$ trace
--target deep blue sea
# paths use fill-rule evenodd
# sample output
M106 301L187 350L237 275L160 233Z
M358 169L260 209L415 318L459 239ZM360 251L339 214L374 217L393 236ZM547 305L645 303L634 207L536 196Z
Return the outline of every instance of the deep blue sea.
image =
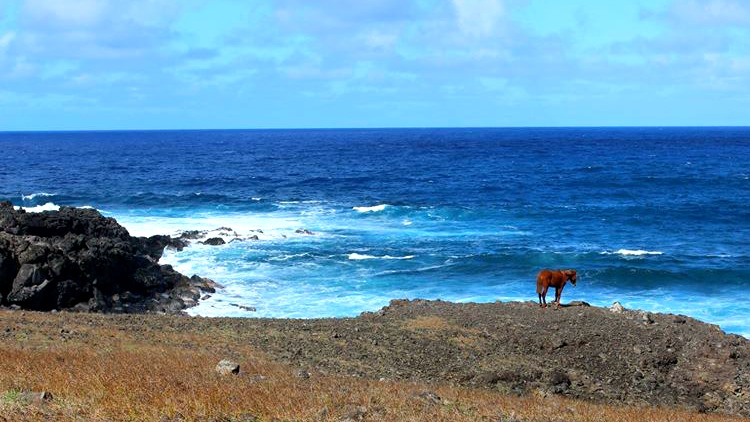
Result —
M0 197L34 212L64 205L93 207L121 222L133 235L178 234L185 230L208 230L207 236L240 239L219 247L196 244L180 252L167 251L162 261L185 273L210 277L226 287L191 311L198 315L294 317L351 316L381 308L392 298L437 298L453 301L535 300L535 274L542 268L577 268L578 287L566 286L562 301L580 300L607 307L617 300L627 307L689 315L721 326L724 330L750 336L750 312L744 300L750 292L750 128L518 128L510 129L246 130L0 133ZM236 305L256 307L253 313Z

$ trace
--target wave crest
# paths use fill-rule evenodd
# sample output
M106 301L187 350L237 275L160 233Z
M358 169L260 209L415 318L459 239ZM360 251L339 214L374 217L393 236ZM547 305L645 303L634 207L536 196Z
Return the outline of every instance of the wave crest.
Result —
M50 197L55 196L57 195L53 193L41 192L37 192L39 193L34 193L27 195L22 195L21 197L23 201L30 201L38 197Z
M349 260L363 260L374 259L397 260L405 260L412 259L416 256L410 255L400 257L387 255L382 256L378 256L363 254L355 253L351 253L347 256Z
M385 204L379 204L381 205L377 205L368 207L364 206L358 207L353 207L352 209L356 211L361 213L372 212L379 212L384 210L391 205Z
M661 251L656 251L640 250L620 249L613 252L608 251L600 253L604 255L608 255L615 254L625 256L634 256L657 255L661 255L665 254Z

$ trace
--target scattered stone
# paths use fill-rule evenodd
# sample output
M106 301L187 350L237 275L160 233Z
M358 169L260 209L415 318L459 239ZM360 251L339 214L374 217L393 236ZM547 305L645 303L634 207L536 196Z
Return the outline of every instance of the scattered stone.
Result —
M223 359L217 364L215 369L220 375L224 376L232 374L235 375L239 374L240 370L240 365L235 362L228 359Z
M620 303L616 301L616 302L613 303L610 308L609 308L611 312L618 314L624 313L625 309Z
M576 300L577 301L572 301L566 305L564 306L575 307L573 306L588 307L592 306L588 303L584 301L580 301Z
M645 325L649 325L654 323L655 322L651 314L647 312L641 312L640 315L642 320Z
M310 373L303 369L299 369L295 371L295 376L298 378L305 379L309 379L310 377Z

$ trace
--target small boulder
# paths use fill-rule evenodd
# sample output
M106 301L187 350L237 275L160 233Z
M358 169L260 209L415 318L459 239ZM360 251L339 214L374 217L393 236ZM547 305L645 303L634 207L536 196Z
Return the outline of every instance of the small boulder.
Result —
M16 400L25 404L30 405L42 405L47 403L53 400L53 396L52 393L45 391L38 392L28 391L17 392Z
M229 375L231 374L235 375L239 374L240 370L240 365L235 362L228 359L223 359L217 364L215 369L217 373L223 376Z
M305 379L309 379L310 377L310 373L303 369L299 369L295 371L295 376L298 378Z
M558 370L553 370L549 375L548 382L552 392L556 394L560 394L566 391L571 385L571 381L568 375L564 371Z
M618 314L624 313L625 309L618 301L614 302L610 308L609 308L611 312Z

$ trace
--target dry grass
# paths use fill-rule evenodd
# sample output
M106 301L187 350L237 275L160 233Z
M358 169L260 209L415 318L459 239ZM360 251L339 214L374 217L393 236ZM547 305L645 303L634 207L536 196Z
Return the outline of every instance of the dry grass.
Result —
M162 317L143 316L148 328L107 316L87 316L79 321L73 316L0 312L0 383L0 421L74 420L79 421L132 421L251 420L250 414L263 421L282 420L338 420L345 416L381 421L614 421L668 421L705 422L731 419L715 415L694 414L672 409L612 407L552 397L531 396L523 397L506 396L492 391L401 382L383 382L313 373L309 379L297 377L293 368L275 362L238 340L243 336L222 329L206 332L152 329ZM222 377L213 371L217 361L225 357L233 359L242 366L240 375ZM55 398L50 402L30 403L20 399L19 391L50 391ZM425 391L431 391L442 397L438 402L418 396ZM418 325L440 328L439 321L421 321Z

